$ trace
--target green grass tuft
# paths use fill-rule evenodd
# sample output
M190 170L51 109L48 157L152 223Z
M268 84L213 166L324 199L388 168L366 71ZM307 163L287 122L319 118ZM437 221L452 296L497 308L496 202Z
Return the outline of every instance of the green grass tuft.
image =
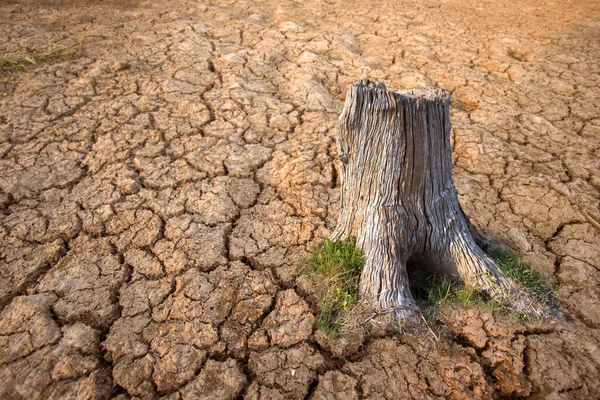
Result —
M460 280L452 280L446 277L435 276L431 276L427 278L425 285L426 289L426 297L417 298L416 300L428 321L433 322L437 321L443 313L444 309L457 305L468 306L476 306L491 313L501 313L506 311L505 306L493 300L487 298L480 292L474 289L466 287Z
M520 257L513 256L501 248L495 248L488 251L488 255L496 264L501 271L508 277L513 279L520 284L532 295L540 301L547 304L553 302L553 293L551 288L545 279L537 273Z
M20 72L21 71L26 70L28 66L35 66L38 62L36 58L32 56L27 56L23 58L18 59L10 56L5 53L0 59L0 72L7 76L11 76Z
M21 72L27 71L45 62L56 60L61 60L72 57L77 54L81 54L82 48L83 38L79 39L79 50L74 49L73 47L57 43L48 45L46 49L39 53L27 55L23 57L16 57L5 54L0 57L0 94L7 96L13 93L15 84L15 80Z
M417 301L430 319L437 319L438 311L452 304L474 305L493 314L511 314L520 321L535 322L540 319L526 313L512 312L506 305L488 298L482 293L476 290L465 287L460 281L437 276L430 276L426 281L426 298ZM544 278L531 269L522 258L513 256L500 248L495 248L487 253L505 275L524 287L528 293L542 303L549 305L553 304L554 298L552 290Z
M347 316L358 303L359 281L364 262L363 254L356 247L356 240L351 237L340 241L333 241L326 239L315 247L310 258L305 262L304 269L309 281L313 284L320 299L318 306L319 310L316 320L316 326L331 336L336 337L340 335Z

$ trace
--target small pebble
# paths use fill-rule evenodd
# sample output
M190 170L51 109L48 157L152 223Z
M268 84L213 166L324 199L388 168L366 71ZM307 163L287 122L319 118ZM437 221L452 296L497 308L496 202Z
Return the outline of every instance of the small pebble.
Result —
M122 61L118 61L114 63L113 67L115 70L116 71L121 71L129 69L131 66L128 62Z

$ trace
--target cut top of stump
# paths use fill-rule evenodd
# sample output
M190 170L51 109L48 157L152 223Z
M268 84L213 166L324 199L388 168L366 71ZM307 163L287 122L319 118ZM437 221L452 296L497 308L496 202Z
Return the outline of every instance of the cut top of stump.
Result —
M419 88L395 90L388 90L384 84L364 79L354 84L350 87L346 96L344 107L339 119L341 126L349 127L378 120L391 122L395 118L404 121L404 115L424 110L431 111L438 109L435 113L441 115L449 133L450 128L449 115L450 98L445 90L433 88Z
M403 108L401 105L410 105L418 110L423 108L432 103L438 105L449 106L450 99L445 90L433 88L420 88L393 90L388 90L384 83L379 83L369 80L361 80L351 86L347 93L344 110L339 118L341 120L347 117L349 113L354 114L365 105L372 110L383 111L395 110Z

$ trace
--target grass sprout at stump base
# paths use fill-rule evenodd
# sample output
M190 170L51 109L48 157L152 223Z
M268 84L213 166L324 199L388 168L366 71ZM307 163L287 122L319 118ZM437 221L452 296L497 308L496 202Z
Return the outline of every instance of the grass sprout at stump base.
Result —
M318 304L319 312L316 319L317 327L333 337L344 335L353 324L349 321L358 304L359 281L364 262L364 258L360 250L356 248L355 238L350 237L340 241L333 241L326 239L315 247L310 258L305 262L304 270L309 280L315 288L317 295L320 299Z
M475 305L491 313L505 313L510 311L506 305L485 297L481 292L464 286L461 282L438 276L429 276L426 283L427 291L426 299L418 300L423 311L431 318L436 319L440 309L451 304ZM512 279L526 290L528 294L541 303L552 306L555 301L552 290L544 278L537 273L520 257L516 257L498 247L486 250L488 255L496 264L505 276ZM529 314L513 311L512 314L520 320L532 322L537 319Z

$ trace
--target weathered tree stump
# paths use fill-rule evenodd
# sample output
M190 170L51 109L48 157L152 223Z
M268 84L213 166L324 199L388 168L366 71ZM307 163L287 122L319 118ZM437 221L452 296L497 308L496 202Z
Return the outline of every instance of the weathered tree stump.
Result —
M402 317L417 307L409 289L407 264L416 265L429 273L461 277L467 286L477 287L495 298L505 299L517 295L521 302L526 297L497 267L484 253L473 240L470 224L459 204L451 173L452 169L450 140L449 97L443 90L419 89L389 91L384 85L365 80L352 85L347 94L344 108L340 117L337 147L341 165L341 208L337 228L330 237L335 240L354 235L366 259L360 282L360 296L369 300L378 308Z

